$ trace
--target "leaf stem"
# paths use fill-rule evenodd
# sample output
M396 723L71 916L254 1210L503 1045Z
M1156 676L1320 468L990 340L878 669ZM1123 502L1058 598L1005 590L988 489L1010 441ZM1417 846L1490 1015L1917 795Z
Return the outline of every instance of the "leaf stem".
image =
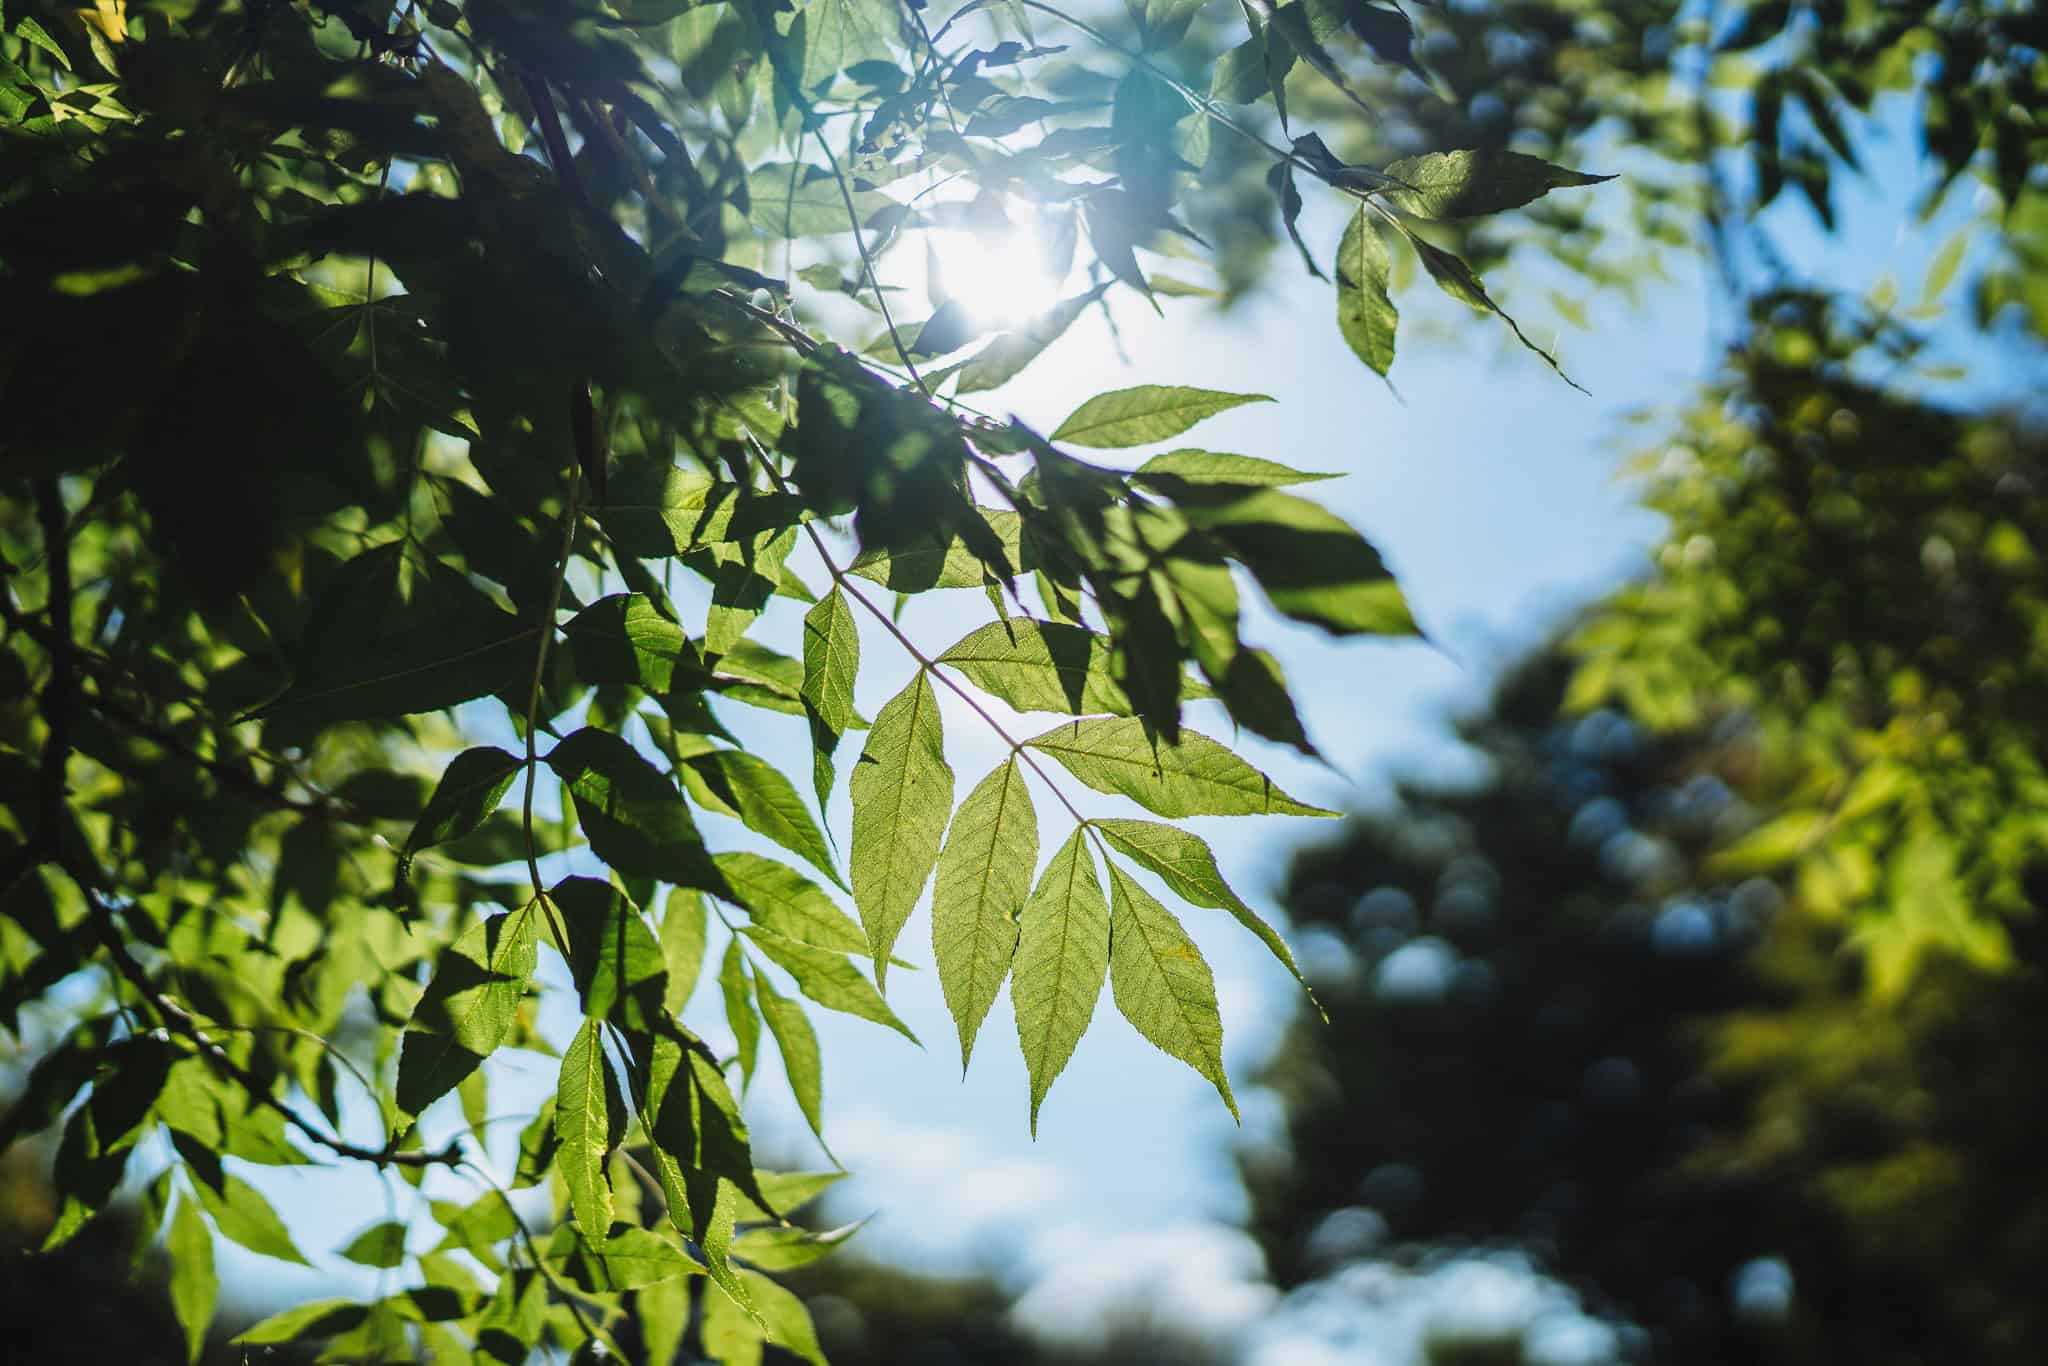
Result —
M935 677L962 700L1046 786L1076 820L1086 825L1087 820L1032 754L989 712L974 692L940 669L937 662L923 653L894 620L856 585L831 555L814 523L806 521L803 525L835 585L866 609L918 664L923 672ZM757 440L748 434L778 490L789 491L782 475Z
M562 545L544 616L539 625L539 641L524 720L524 788L522 800L522 823L527 861L534 897L546 913L551 933L565 959L569 956L567 937L551 900L546 896L538 864L539 853L533 826L533 798L537 765L536 740L539 705L547 662L555 633L557 616L580 515L580 463L570 461L567 501L564 508Z

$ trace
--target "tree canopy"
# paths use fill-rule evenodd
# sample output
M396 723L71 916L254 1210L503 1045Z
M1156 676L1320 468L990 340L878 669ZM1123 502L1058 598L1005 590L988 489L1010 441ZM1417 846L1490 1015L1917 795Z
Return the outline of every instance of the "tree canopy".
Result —
M241 1335L247 1346L310 1342L335 1359L616 1352L667 1361L685 1336L725 1363L821 1354L805 1306L775 1279L842 1241L792 1218L838 1174L758 1167L739 1101L771 1041L805 1120L823 1129L816 1007L908 1033L883 993L922 954L901 932L929 886L932 954L965 1066L1007 981L1035 1124L1101 997L1235 1106L1212 975L1180 917L1224 911L1300 976L1288 946L1179 821L1197 816L1318 815L1183 715L1196 702L1232 729L1314 754L1277 660L1241 630L1243 595L1336 636L1413 636L1408 606L1373 545L1297 488L1329 473L1198 447L1135 456L1264 396L1150 382L1084 398L1043 434L985 398L1113 299L1179 309L1249 290L1283 236L1326 281L1341 340L1373 375L1393 378L1402 283L1418 273L1552 366L1481 278L1519 247L1618 287L1703 243L1731 282L1782 269L1747 215L1793 188L1828 222L1833 179L1860 166L1852 113L1910 86L1942 194L1967 174L1983 187L1998 250L1971 280L1983 324L2041 328L2040 18L2008 4L1402 7L1365 0L1133 1L1104 13L975 0L942 18L911 2L98 0L91 10L12 0L0 14L0 296L17 326L0 349L0 613L0 1025L63 1021L0 1126L0 1146L56 1128L54 1249L93 1225L133 1167L143 1186L133 1237L171 1247L171 1301L195 1356L215 1310L214 1238L292 1262L305 1250L236 1164L358 1163L420 1182L443 1167L474 1179L473 1200L430 1202L438 1241L372 1222L340 1254L405 1276L402 1290L294 1307ZM1738 856L1862 912L1876 980L1896 992L1929 949L2000 964L2038 825L2038 613L2024 442L1814 365L1844 314L1770 281L1729 385L1687 418L1695 463L1673 462L1656 497L1693 540L1585 642L1578 701L1620 696L1650 719L1688 725L1759 679L1798 690L1786 825ZM1018 312L947 280L945 233L1038 261L1057 294ZM492 1166L491 1057L541 1053L558 1084ZM1852 561L1883 576L1919 564L1950 598L1813 594L1813 581ZM1965 466L1902 464L1872 440L1902 423L1973 454ZM969 603L952 641L917 639L899 609L926 592ZM782 773L749 743L779 725L809 741L809 773ZM698 991L719 1004L734 1043L724 1057L678 1019ZM1334 257L1299 231L1308 194L1347 206ZM947 734L969 725L995 738L994 768L956 775ZM1646 164L1620 182L1577 168L1590 145ZM759 628L777 599L803 608L800 638L769 642ZM1993 722L1953 733L1983 677L1997 684ZM854 685L881 672L888 701L864 717ZM1859 338L1899 335L1881 302Z
M1173 905L1228 912L1290 967L1292 954L1180 818L1328 812L1296 800L1181 713L1205 698L1235 727L1312 753L1275 659L1240 634L1240 591L1336 635L1410 635L1415 623L1373 545L1292 487L1320 477L1265 459L1184 447L1127 470L1109 463L1263 396L1148 383L1086 398L1048 435L974 407L1114 290L1160 300L1198 290L1152 264L1161 252L1201 256L1202 170L1221 141L1262 162L1290 226L1306 187L1356 204L1334 273L1344 338L1382 376L1392 363L1391 242L1454 296L1501 317L1474 270L1421 225L1507 211L1601 178L1503 149L1425 148L1379 167L1344 162L1286 105L1292 63L1350 93L1336 49L1407 67L1406 15L1359 0L1253 9L1209 82L1215 29L1187 2L1079 17L1030 0L965 6L942 23L894 3L131 3L78 11L15 1L4 10L0 288L14 318L5 364L5 851L0 1024L61 991L65 1023L7 1115L5 1141L58 1124L52 1249L93 1223L144 1149L141 1237L170 1240L172 1301L196 1354L214 1309L213 1237L292 1262L305 1254L238 1164L362 1163L418 1181L444 1167L476 1179L474 1200L432 1205L446 1236L425 1252L402 1224L370 1224L341 1255L418 1276L381 1299L300 1305L241 1334L244 1346L325 1340L333 1357L616 1349L622 1332L665 1360L687 1324L720 1361L756 1361L765 1342L820 1360L804 1306L771 1277L836 1243L788 1221L833 1175L757 1168L739 1103L767 1035L814 1130L825 1076L809 1009L839 1010L908 1034L883 995L906 920L931 883L932 953L966 1065L998 990L1010 980L1033 1123L1107 986L1120 1013L1234 1104L1212 976ZM1035 317L990 317L931 271L921 319L891 264L945 230L1039 251L1076 291ZM523 1122L516 1170L491 1170L489 1058L515 1048L558 1058L554 1098ZM913 640L889 604L930 591L986 602L986 620L950 643ZM787 775L749 750L758 724L805 727L812 771ZM709 974L737 1048L719 1057L677 1014ZM955 775L944 732L965 716L1006 751L990 773ZM800 646L781 650L750 633L776 597L804 605ZM788 857L721 846L703 816L731 817ZM854 703L863 668L902 680L870 719ZM558 1222L529 1228L510 1191L549 1187ZM822 808L842 781L852 796L851 831L827 832ZM564 995L580 1025L542 1030L536 1000ZM890 640L893 658L863 659L861 621ZM1090 793L1128 799L1157 821L1101 811ZM715 970L704 962L714 921L732 931Z

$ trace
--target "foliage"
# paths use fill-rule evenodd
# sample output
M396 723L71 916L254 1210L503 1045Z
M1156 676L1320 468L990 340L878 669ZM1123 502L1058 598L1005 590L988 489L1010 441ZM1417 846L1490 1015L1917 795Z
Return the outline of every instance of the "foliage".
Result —
M430 1201L439 1243L373 1226L341 1255L409 1275L396 1293L295 1307L241 1335L248 1346L323 1340L333 1359L594 1352L626 1331L665 1358L688 1329L722 1361L758 1361L765 1342L820 1360L803 1305L763 1275L830 1247L785 1222L826 1178L757 1169L740 1103L767 1027L805 1117L820 1124L823 1067L803 999L907 1032L881 995L906 920L933 878L933 953L965 1059L1014 961L1033 1116L1087 1024L1102 983L1142 1033L1230 1094L1210 970L1148 881L1241 920L1291 967L1290 953L1188 833L1087 815L1068 779L1162 815L1331 814L1291 799L1226 746L1182 725L1182 702L1209 697L1241 729L1310 750L1277 665L1239 635L1239 585L1257 584L1281 613L1344 636L1415 630L1381 558L1348 524L1279 486L1319 478L1245 456L1178 450L1127 474L1060 449L1145 446L1255 397L1149 384L1088 399L1048 438L959 400L1013 376L1112 290L1173 293L1138 253L1197 239L1179 216L1221 131L1272 162L1277 182L1319 181L1408 242L1447 290L1490 308L1476 274L1411 220L1509 209L1594 178L1519 156L1431 149L1387 171L1345 163L1291 122L1275 80L1293 54L1342 87L1330 47L1345 24L1383 59L1389 12L1360 1L1252 11L1241 106L1265 97L1290 144L1191 87L1196 4L1147 5L1095 26L1034 1L964 7L934 33L920 9L870 0L561 6L502 0L103 3L86 12L15 2L0 17L0 133L9 149L0 276L8 316L0 543L7 560L0 1020L12 1028L60 987L70 1021L8 1114L5 1141L57 1125L55 1249L93 1224L128 1173L144 1184L139 1238L168 1237L188 1349L205 1341L215 1236L287 1261L306 1252L236 1163L360 1162L415 1182L444 1167L477 1179L471 1202ZM881 261L944 228L998 234L1022 215L1082 291L1037 321L979 318L932 280L932 316L912 325ZM556 1096L526 1123L509 1183L486 1166L491 1059L508 1049L559 1056ZM856 730L844 857L792 779L748 750L762 712L801 719L821 813ZM867 583L903 594L983 589L994 619L941 650L916 643ZM715 978L737 1053L723 1059L677 1019L705 968L712 917L731 929ZM957 805L942 693L1009 751ZM810 606L796 656L750 635L776 597ZM704 816L732 818L807 866L712 845ZM906 681L868 722L853 705L862 668ZM858 354L825 338L832 328L870 308L884 333ZM551 1191L554 1231L528 1228L506 1186ZM1065 719L1014 738L990 701ZM540 997L573 1000L573 1038L538 1027ZM1036 886L1040 800L1064 816ZM901 656L862 659L863 616ZM359 1100L377 1117L374 1141L347 1138ZM1088 42L1084 55L1044 41L1048 24Z
M1856 362L1911 353L1910 341L1841 304L1789 293L1757 300L1758 331L1721 380L1680 416L1672 438L1637 460L1652 505L1671 521L1654 577L1623 592L1578 633L1574 706L1616 700L1657 728L1694 728L1732 706L1753 715L1765 731L1776 768L1767 824L1714 855L1718 870L1796 878L1801 905L1848 928L1880 996L1896 997L1923 953L1937 949L1992 968L2011 961L2002 922L2029 909L2020 881L2029 862L2048 850L2048 733L2042 729L2048 668L2048 588L2038 543L2048 479L2042 434L2025 420L1960 414L1857 378Z
M1288 898L1293 919L1325 946L1306 957L1333 1023L1302 1017L1260 1078L1287 1106L1285 1158L1255 1148L1243 1161L1258 1233L1282 1286L1332 1279L1357 1258L1406 1260L1513 1240L1614 1318L1649 1334L1642 1355L1658 1361L1882 1362L2032 1359L2048 1334L2032 1286L2046 1224L2030 1173L2040 1117L2029 1080L2040 1045L2042 885L2020 926L2023 967L1990 977L1953 956L1933 956L1901 1001L1875 1001L1864 987L1846 927L1761 876L1723 868L1716 854L1777 820L1777 807L1740 796L1775 759L1767 731L1729 722L1657 736L1613 709L1573 710L1564 702L1575 661L1554 647L1520 668L1460 731L1485 759L1489 777L1472 787L1409 786L1401 807L1299 857Z

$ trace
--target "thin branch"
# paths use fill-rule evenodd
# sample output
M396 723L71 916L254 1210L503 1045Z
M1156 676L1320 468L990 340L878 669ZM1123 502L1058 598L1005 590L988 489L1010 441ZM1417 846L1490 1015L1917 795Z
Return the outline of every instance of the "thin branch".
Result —
M893 619L850 580L850 575L836 563L812 521L802 524L835 585L863 606L926 672L937 679L963 701L1048 788L1078 823L1085 825L1089 822L1032 754L984 706L975 693L938 668L938 663L921 651ZM757 440L753 442L778 490L789 492L783 477Z
M66 868L88 906L98 935L120 974L169 1031L189 1041L210 1066L243 1089L251 1101L272 1110L306 1138L340 1157L367 1162L380 1167L456 1167L465 1161L456 1142L439 1151L365 1148L324 1134L273 1094L267 1084L206 1036L200 1024L182 1006L156 989L146 972L127 947L118 916L75 867Z
M568 941L552 902L545 893L538 864L538 846L533 827L533 800L537 763L536 741L539 707L547 661L556 631L556 622L580 513L580 469L578 461L570 461L569 484L563 519L562 547L539 632L539 640L524 721L524 788L522 802L522 823L527 861L534 897L546 913L551 933L566 960L569 956Z

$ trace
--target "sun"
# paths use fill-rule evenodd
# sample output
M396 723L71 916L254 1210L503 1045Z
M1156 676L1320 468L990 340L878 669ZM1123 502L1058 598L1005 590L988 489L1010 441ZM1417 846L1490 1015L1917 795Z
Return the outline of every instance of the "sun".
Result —
M980 326L991 328L1015 326L1046 310L1056 301L1062 281L1047 264L1036 225L1032 218L1020 215L1006 226L982 229L932 229L925 233L932 276L930 287L934 295L951 298Z

